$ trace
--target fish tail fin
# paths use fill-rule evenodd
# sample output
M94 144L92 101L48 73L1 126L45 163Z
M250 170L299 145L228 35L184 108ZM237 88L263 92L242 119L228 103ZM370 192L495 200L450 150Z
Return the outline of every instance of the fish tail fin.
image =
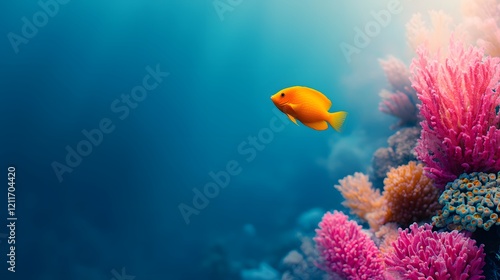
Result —
M346 118L347 114L347 112L343 111L338 111L340 112L329 113L327 122L337 131L340 132L341 130L341 128Z

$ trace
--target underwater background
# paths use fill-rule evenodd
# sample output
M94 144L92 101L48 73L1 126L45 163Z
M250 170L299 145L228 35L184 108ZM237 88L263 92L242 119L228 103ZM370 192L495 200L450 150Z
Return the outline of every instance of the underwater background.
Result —
M460 15L460 6L453 1L374 1L250 1L246 0L196 1L108 1L43 0L18 2L5 1L0 4L0 27L4 36L0 43L1 61L0 127L3 131L0 149L1 169L5 177L0 211L2 223L8 226L7 175L9 167L15 167L16 224L15 231L15 272L8 271L11 229L0 226L0 279L173 279L280 279L286 270L282 260L291 251L301 247L301 237L314 235L314 230L326 211L335 209L350 212L341 204L345 198L333 187L341 179L356 172L372 172L372 157L376 150L387 145L387 139L398 130L390 128L399 120L379 110L380 91L390 86L378 60L393 54L409 66L414 55L407 42L405 26L413 14L434 9L453 15ZM341 133L332 130L316 131L302 125L296 126L277 110L269 98L279 90L295 84L318 89L332 101L331 112L343 110L349 113ZM356 28L365 28L377 12L388 9L388 5L397 5L399 12L393 13L385 26L379 26L364 46L356 46ZM347 55L341 44L355 46L357 51ZM211 198L200 194L208 184L212 187ZM271 129L276 123L281 129Z

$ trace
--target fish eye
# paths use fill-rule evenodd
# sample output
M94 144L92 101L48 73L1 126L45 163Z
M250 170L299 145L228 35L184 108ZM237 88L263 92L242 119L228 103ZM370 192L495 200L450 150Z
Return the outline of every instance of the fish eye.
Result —
M284 97L285 95L285 93L281 93L281 97Z

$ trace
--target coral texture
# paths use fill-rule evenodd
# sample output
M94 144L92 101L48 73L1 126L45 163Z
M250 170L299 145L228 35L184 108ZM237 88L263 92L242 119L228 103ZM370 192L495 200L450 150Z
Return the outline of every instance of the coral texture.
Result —
M420 128L416 127L407 127L399 130L388 139L388 147L378 149L375 153L372 160L372 182L377 186L381 186L383 181L390 169L408 163L409 161L416 160L416 155L414 149L420 136Z
M329 275L324 271L319 269L315 264L318 258L312 239L308 237L302 237L302 242L300 250L292 250L286 255L282 261L283 266L287 269L283 274L282 280L320 280L327 279L332 280L336 278L332 276L334 275ZM339 279L342 279L340 277L336 277Z
M409 92L413 92L413 97L417 98L414 91L411 87L411 81L409 80L410 74L408 67L402 61L397 58L393 56L388 56L388 58L384 60L385 59L379 59L379 63L381 67L384 71L387 79L391 86L392 90L396 91L405 92L405 91Z
M353 221L349 221L347 216L340 212L334 211L334 213L327 212L320 223L316 233L315 241L322 261L322 265L326 271L334 273L347 279L369 279L380 280L384 279L383 275L384 269L383 262L380 253L372 240L364 233L359 225Z
M399 123L391 127L396 128L402 126L411 126L416 124L418 120L418 110L416 106L418 101L416 93L412 87L409 78L410 74L408 69L402 61L392 56L387 59L378 61L384 71L393 91L382 90L380 94L382 100L379 105L379 110L383 112L394 116L400 119Z
M436 53L439 49L446 52L445 48L450 38L453 31L452 24L452 18L448 15L441 11L429 11L429 15L431 22L430 27L428 27L423 19L421 14L414 14L406 26L407 36L407 41L411 48L416 51L422 45L432 53Z
M412 161L407 164L394 169L387 173L387 177L384 181L384 191L383 196L386 202L386 211L383 223L392 222L396 222L401 225L407 226L413 222L421 221L421 220L432 217L441 206L438 204L439 193L438 189L434 187L432 180L425 176L423 166Z
M395 222L404 226L432 217L441 207L438 202L439 194L439 190L434 187L433 181L426 176L422 165L410 160L409 163L392 169L387 173L387 177L384 181L384 190L382 194L377 190L373 188L367 176L361 173L355 173L354 176L348 176L339 181L340 185L335 186L341 193L345 200L342 204L351 209L352 212L368 222L371 229L377 231L384 223Z
M379 106L380 111L393 116L399 118L399 122L391 127L393 129L403 126L411 126L416 124L418 120L418 111L416 105L407 94L398 91L394 93L390 92L384 89L380 94L382 100Z
M348 176L343 179L339 180L339 184L334 187L340 191L345 200L342 204L350 209L352 213L369 222L371 227L376 227L377 222L374 222L371 218L370 214L375 212L382 208L385 201L383 200L379 190L374 189L367 175L357 172L352 176Z
M500 225L500 174L490 173L489 174L472 172L471 174L463 174L453 182L448 183L445 188L439 199L440 204L445 205L437 216L433 217L433 221L437 227L442 227L447 226L449 229L466 230L473 232L478 228L482 228L487 231L494 225Z
M379 230L375 232L375 237L377 238L378 242L377 244L380 250L383 255L387 254L392 251L393 251L392 243L396 240L399 234L398 229L398 227L396 223L388 223L382 226L381 226Z
M499 25L500 21L500 6L496 0L467 0L463 2L462 10L465 18L466 18L465 25L468 32L469 40L476 43L479 46L485 49L485 53L492 56L500 57L500 29Z
M415 223L404 231L400 230L398 239L393 244L394 250L387 255L385 259L385 263L388 271L400 276L403 279L433 279L437 280L452 279L468 279L475 280L484 278L482 269L485 264L485 254L482 245L478 247L475 241L456 231L450 232L432 232L432 225L426 224L420 227Z
M412 63L412 85L416 89L418 97L422 102L420 112L424 119L421 123L422 127L421 137L415 150L419 159L425 163L427 172L431 178L435 180L437 186L441 188L464 172L468 173L476 171L491 172L496 172L500 170L500 117L497 113L500 104L499 91L500 67L498 58L485 57L481 49L474 47L465 47L458 41L450 40L450 55L442 59L437 59L424 48L418 49L418 56Z

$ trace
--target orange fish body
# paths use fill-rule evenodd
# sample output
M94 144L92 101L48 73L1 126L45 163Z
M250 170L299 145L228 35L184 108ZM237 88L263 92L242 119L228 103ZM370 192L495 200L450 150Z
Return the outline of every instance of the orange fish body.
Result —
M340 131L348 112L341 111L332 113L328 112L332 103L328 98L319 91L307 87L297 86L286 88L271 96L271 99L277 108L288 116L296 125L298 120L307 126L316 130L326 130L329 123L335 130Z

